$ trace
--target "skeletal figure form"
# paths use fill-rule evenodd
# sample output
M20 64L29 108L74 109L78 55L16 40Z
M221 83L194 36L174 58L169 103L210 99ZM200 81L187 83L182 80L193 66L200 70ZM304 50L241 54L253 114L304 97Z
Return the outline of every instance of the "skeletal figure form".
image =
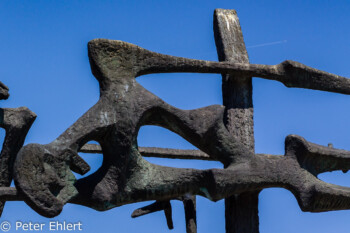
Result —
M149 200L167 200L188 194L200 195L216 201L234 194L271 187L283 187L289 189L296 197L301 208L306 211L323 211L350 208L350 189L328 184L316 178L318 173L333 170L346 170L350 168L350 153L345 151L312 144L297 136L287 136L286 141L286 151L285 156L258 155L246 156L249 150L227 131L223 123L224 107L218 105L192 110L181 110L169 105L145 89L134 80L137 76L159 72L186 72L239 74L243 76L253 76L277 80L290 87L301 87L350 94L350 80L339 76L316 70L296 62L288 61L274 66L202 61L169 56L155 53L125 42L97 39L88 43L89 57L93 73L99 82L101 95L99 101L59 137L48 145L30 144L20 150L15 163L15 183L19 193L28 205L44 216L53 217L60 213L64 204L69 202L84 205L99 210L105 210L125 204ZM223 169L197 170L165 167L152 164L143 159L138 150L137 143L138 129L144 125L158 125L177 133L214 159L230 165ZM90 140L98 141L101 146L103 155L103 164L96 172L77 181L70 170L83 174L90 169L77 153Z
M240 132L234 132L235 118L227 119L227 106L215 105L193 110L181 110L166 103L136 82L136 77L146 74L176 72L215 73L223 74L224 81L242 84L251 82L251 77L259 77L278 81L289 87L306 88L350 95L350 79L314 69L293 61L286 61L276 65L263 65L249 64L245 50L239 24L234 11L217 10L215 14L214 29L221 62L196 60L170 56L152 52L126 42L98 39L89 42L88 47L90 62L93 73L100 85L100 98L98 102L54 141L46 145L32 144L22 147L25 137L36 116L26 108L0 110L0 127L6 128L6 135L0 158L0 213L7 200L23 200L38 213L47 217L53 217L59 215L65 203L74 203L103 211L126 204L150 200L156 200L154 204L136 210L131 216L136 217L164 209L169 229L173 228L170 200L181 200L185 205L187 232L196 233L195 195L201 195L213 201L248 194L257 195L261 189L272 187L282 187L292 191L303 211L315 212L345 209L350 209L350 188L325 183L317 178L318 174L329 171L340 170L346 171L350 169L350 152L318 145L308 142L300 136L290 135L285 139L285 156L280 156L254 153L253 135L249 130L246 141L242 140ZM142 125L157 125L171 130L201 150L193 151L150 148L139 148L137 144L138 131ZM215 160L224 164L225 169L213 169L203 170L174 168L155 165L143 159L142 155L155 155L164 157ZM101 167L91 175L77 180L72 171L83 174L89 171L90 167L77 153L82 152L103 153L103 162ZM0 99L8 98L8 88L0 82ZM232 54L232 43L244 52L241 54ZM240 31L235 38L229 38L227 31ZM14 178L16 188L8 187ZM97 141L99 145L86 144L90 141ZM253 226L254 230L245 232L256 232L257 227Z

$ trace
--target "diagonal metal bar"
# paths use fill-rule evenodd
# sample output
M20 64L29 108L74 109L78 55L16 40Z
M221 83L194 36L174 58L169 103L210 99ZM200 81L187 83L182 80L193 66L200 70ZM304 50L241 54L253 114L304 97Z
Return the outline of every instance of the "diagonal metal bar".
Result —
M171 229L173 229L172 210L170 200L166 200L168 201L157 201L147 206L137 209L132 213L131 217L134 218L146 215L152 213L156 212L161 211L163 210L166 218L168 228Z

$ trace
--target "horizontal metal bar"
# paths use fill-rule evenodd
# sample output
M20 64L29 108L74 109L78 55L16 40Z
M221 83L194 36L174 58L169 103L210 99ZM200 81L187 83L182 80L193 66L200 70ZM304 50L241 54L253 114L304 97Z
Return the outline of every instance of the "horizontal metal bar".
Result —
M216 161L207 154L199 150L194 150L172 149L166 148L150 147L139 147L139 152L140 152L142 156L149 157L167 158L174 159L188 159L203 160L207 160ZM102 149L100 145L96 144L85 144L79 151L79 152L86 153L91 153L102 154Z

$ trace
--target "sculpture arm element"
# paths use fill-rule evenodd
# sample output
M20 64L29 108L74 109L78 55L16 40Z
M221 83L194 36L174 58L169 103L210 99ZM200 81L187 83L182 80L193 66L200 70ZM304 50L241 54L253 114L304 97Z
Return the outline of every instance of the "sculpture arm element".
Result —
M9 89L6 85L1 82L0 83L0 99L8 99L9 95L9 92L8 94Z
M349 201L350 197L350 193L348 188L335 185L329 184L317 179L317 175L323 172L339 170L346 170L350 169L350 152L343 150L331 148L315 144L307 141L302 137L295 135L289 135L285 141L285 156L270 155L264 154L255 154L258 159L254 162L262 164L266 163L271 164L264 169L270 171L274 171L273 167L278 169L275 175L279 176L284 173L283 170L287 167L293 167L293 171L289 175L286 183L280 184L275 187L284 187L292 191L296 197L302 210L312 212L318 212L343 209L350 209ZM163 156L164 148L152 148L152 154ZM167 149L172 158L175 154L179 154L178 158L182 158L180 150L176 149ZM95 146L93 150L94 153L102 153L101 149ZM141 212L137 211L132 215L139 216ZM309 177L305 180L298 180L302 177ZM88 152L88 147L85 147L85 152ZM139 151L144 154L145 149ZM191 158L196 160L196 157ZM143 156L147 156L145 153Z
M0 187L9 187L13 178L13 166L18 152L23 145L26 136L30 128L36 117L36 115L26 107L21 107L19 108L0 108L0 127L6 130L5 137L0 155ZM9 97L8 93L4 93L1 91L7 88L7 87L3 89L4 84L0 83L0 97L2 96ZM5 204L4 201L0 201L0 216L2 212Z
M24 142L26 135L35 119L36 115L27 108L23 107L14 109L8 108L0 108L0 127L5 129L6 133L4 142L0 157L0 186L9 186L11 182L13 174L13 164L15 160L17 154Z
M90 168L88 164L78 155L77 151L83 144L90 140L97 140L103 130L103 126L107 125L109 121L104 121L103 106L101 99L97 104L92 107L88 112L51 143L46 145L33 144L29 144L23 147L18 154L14 167L15 173L15 184L20 193L22 193L26 203L39 213L48 217L57 216L61 211L65 203L66 203L78 193L74 185L76 180L74 175L71 170L82 175L86 173Z
M131 217L134 218L138 217L152 213L163 210L166 218L167 224L169 229L173 229L172 213L172 209L171 205L170 200L166 200L168 201L157 201L151 204L141 208L137 209L132 213Z
M301 167L307 170L316 176L321 173L339 170L346 172L350 169L350 151L336 149L328 147L318 145L307 141L303 138L299 136L293 135L289 135L286 139L285 146L286 144L286 155L295 157L298 161Z
M107 83L111 83L126 77L130 78L153 73L193 72L198 73L226 73L235 75L239 77L258 77L282 82L285 86L289 87L304 88L346 94L350 94L350 79L315 69L294 61L285 61L277 65L263 65L227 62L219 62L199 60L178 57L156 53L126 42L101 39L96 39L89 42L89 54L92 70L103 88L109 86Z
M290 135L286 137L285 144L285 156L277 156L284 159L279 168L283 169L292 168L289 175L287 174L284 185L280 186L288 189L294 194L298 201L300 207L303 211L314 212L320 212L336 210L343 210L350 209L350 188L327 183L317 178L318 174L329 171L341 170L345 171L350 169L350 152L344 150L331 148L311 143L299 136L295 135ZM264 157L268 160L274 157L270 155L256 155L259 157ZM279 176L279 173L274 174Z
M150 200L161 200L165 198L172 199L185 194L190 193L204 196L214 201L224 198L233 194L238 194L243 192L272 187L282 187L291 191L297 199L300 206L303 211L317 212L346 209L350 209L350 188L329 184L319 180L316 176L303 166L298 157L302 157L299 150L294 150L293 144L300 139L305 140L300 137L290 136L286 140L286 152L285 156L275 156L258 154L248 161L244 163L237 164L226 169L218 169L202 170L169 168L155 165L148 175L154 174L152 180L149 184L140 182L141 186L127 185L128 190L125 194L122 190L117 195L127 197L126 199L120 199L119 205L141 201ZM326 150L317 152L329 158L340 157L345 152L342 150L334 149L328 150L328 148L316 145L320 149L324 148ZM12 200L17 200L21 198L13 188L0 190L0 197ZM80 202L75 199L73 203L83 204L90 207L95 208L92 202ZM145 170L139 170L132 176L141 177L146 175ZM106 209L96 208L100 210L106 210L110 208L106 205ZM165 185L169 189L164 189Z
M134 218L153 213L159 211L163 210L165 214L167 222L168 228L173 230L172 211L170 199L165 201L157 201L151 204L135 210L130 217ZM196 224L197 226L196 217L196 197L188 194L181 197L175 199L173 200L178 200L183 202L185 212L186 228L187 232L189 233L193 233L197 232Z

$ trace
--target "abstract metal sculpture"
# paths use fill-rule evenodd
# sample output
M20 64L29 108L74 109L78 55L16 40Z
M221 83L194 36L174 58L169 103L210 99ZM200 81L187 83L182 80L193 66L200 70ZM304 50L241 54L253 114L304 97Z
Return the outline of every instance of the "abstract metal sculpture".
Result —
M91 68L100 85L100 98L98 102L54 141L46 145L30 144L22 147L26 135L36 116L26 108L1 110L1 127L6 128L6 136L1 154L0 199L4 202L10 200L23 200L38 213L46 217L58 216L66 203L73 203L103 211L126 204L150 200L156 200L153 204L134 211L132 218L164 209L169 229L173 228L170 200L180 200L184 202L187 232L196 232L196 204L195 195L200 195L214 201L226 198L226 232L258 232L258 195L263 188L282 187L292 191L303 211L317 212L335 210L350 209L350 188L325 183L317 178L318 174L329 171L350 169L350 152L314 144L296 135L289 135L285 141L285 155L254 154L252 87L252 76L279 81L288 87L294 87L350 94L350 79L317 70L293 61L286 61L276 65L258 65L249 63L236 11L217 9L214 15L214 32L220 62L197 60L170 56L152 52L126 42L98 39L89 42L88 49ZM193 110L181 110L166 103L145 89L134 80L138 76L153 73L166 73L171 72L222 73L224 105L215 105ZM157 125L173 131L200 149L200 151L156 148L139 148L137 142L138 131L142 125ZM142 156L221 161L225 168L203 170L174 168L155 165L146 161ZM103 153L103 165L93 174L77 180L71 171L84 174L90 169L88 164L79 156L78 152ZM8 88L0 83L0 98L8 98ZM97 141L100 145L86 144L91 140ZM16 187L9 187L13 178Z

